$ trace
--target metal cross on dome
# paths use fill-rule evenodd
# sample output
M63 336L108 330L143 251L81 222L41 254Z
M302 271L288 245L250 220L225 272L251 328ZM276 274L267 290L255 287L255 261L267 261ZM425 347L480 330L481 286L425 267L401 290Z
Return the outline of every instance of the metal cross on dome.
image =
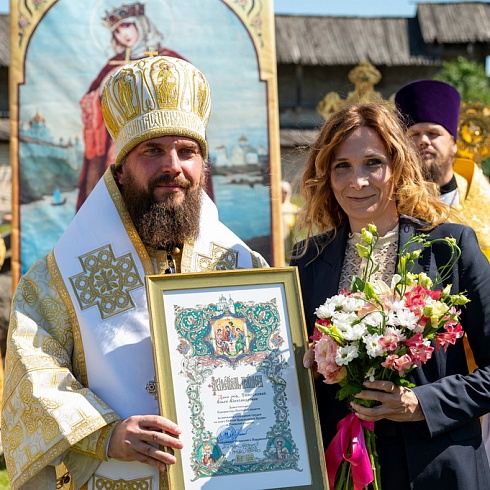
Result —
M154 50L150 47L149 46L147 50L144 54L145 56L150 57L154 57L158 55L158 52Z

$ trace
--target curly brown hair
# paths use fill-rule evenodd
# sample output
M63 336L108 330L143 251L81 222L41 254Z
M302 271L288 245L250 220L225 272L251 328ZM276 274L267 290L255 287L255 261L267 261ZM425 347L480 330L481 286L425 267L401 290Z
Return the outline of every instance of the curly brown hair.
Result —
M361 127L369 127L377 133L383 142L391 159L393 175L394 193L398 214L419 219L427 223L426 230L431 229L447 219L451 208L439 200L437 188L434 184L425 181L420 170L419 156L406 134L393 108L386 102L353 104L342 108L332 114L324 124L316 141L310 148L301 180L301 192L304 199L304 204L299 216L299 227L306 232L307 237L333 230L348 223L348 217L335 198L331 185L331 169L336 149L354 129Z

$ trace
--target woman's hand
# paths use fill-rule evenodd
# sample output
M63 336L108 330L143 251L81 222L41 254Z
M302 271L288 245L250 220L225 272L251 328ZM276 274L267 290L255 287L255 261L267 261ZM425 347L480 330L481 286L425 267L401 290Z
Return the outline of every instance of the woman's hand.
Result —
M312 367L315 361L315 357L314 350L315 343L310 343L308 348L305 353L303 359L303 363L304 367L308 369Z
M155 467L162 472L166 470L166 464L175 464L176 458L172 453L164 451L161 447L178 449L182 449L183 444L178 438L182 431L176 424L165 418L157 415L144 415L142 416L133 416L119 423L114 427L108 447L108 457L123 461L139 461Z
M377 380L372 382L368 381L364 382L364 387L369 388L360 392L355 396L360 399L378 401L380 404L370 408L351 402L351 406L359 419L367 421L377 421L382 419L386 419L398 422L412 422L426 420L415 393L411 389L396 385L390 381L385 381Z

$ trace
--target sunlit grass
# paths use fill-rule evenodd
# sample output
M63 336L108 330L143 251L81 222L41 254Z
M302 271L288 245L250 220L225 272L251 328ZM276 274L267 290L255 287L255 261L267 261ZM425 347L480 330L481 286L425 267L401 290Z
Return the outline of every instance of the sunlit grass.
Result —
M7 476L7 472L5 468L5 463L4 459L2 454L2 456L0 456L0 490L9 490L10 488L9 481Z
M7 471L5 470L0 470L0 490L8 490L11 488L10 487L7 475Z

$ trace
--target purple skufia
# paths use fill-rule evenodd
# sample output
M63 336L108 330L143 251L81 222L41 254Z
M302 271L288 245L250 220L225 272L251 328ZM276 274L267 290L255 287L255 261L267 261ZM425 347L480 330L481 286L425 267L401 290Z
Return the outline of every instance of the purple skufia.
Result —
M408 127L419 122L432 122L443 126L456 140L457 136L461 97L456 88L449 84L435 80L419 80L409 83L399 89L395 96L395 104Z

